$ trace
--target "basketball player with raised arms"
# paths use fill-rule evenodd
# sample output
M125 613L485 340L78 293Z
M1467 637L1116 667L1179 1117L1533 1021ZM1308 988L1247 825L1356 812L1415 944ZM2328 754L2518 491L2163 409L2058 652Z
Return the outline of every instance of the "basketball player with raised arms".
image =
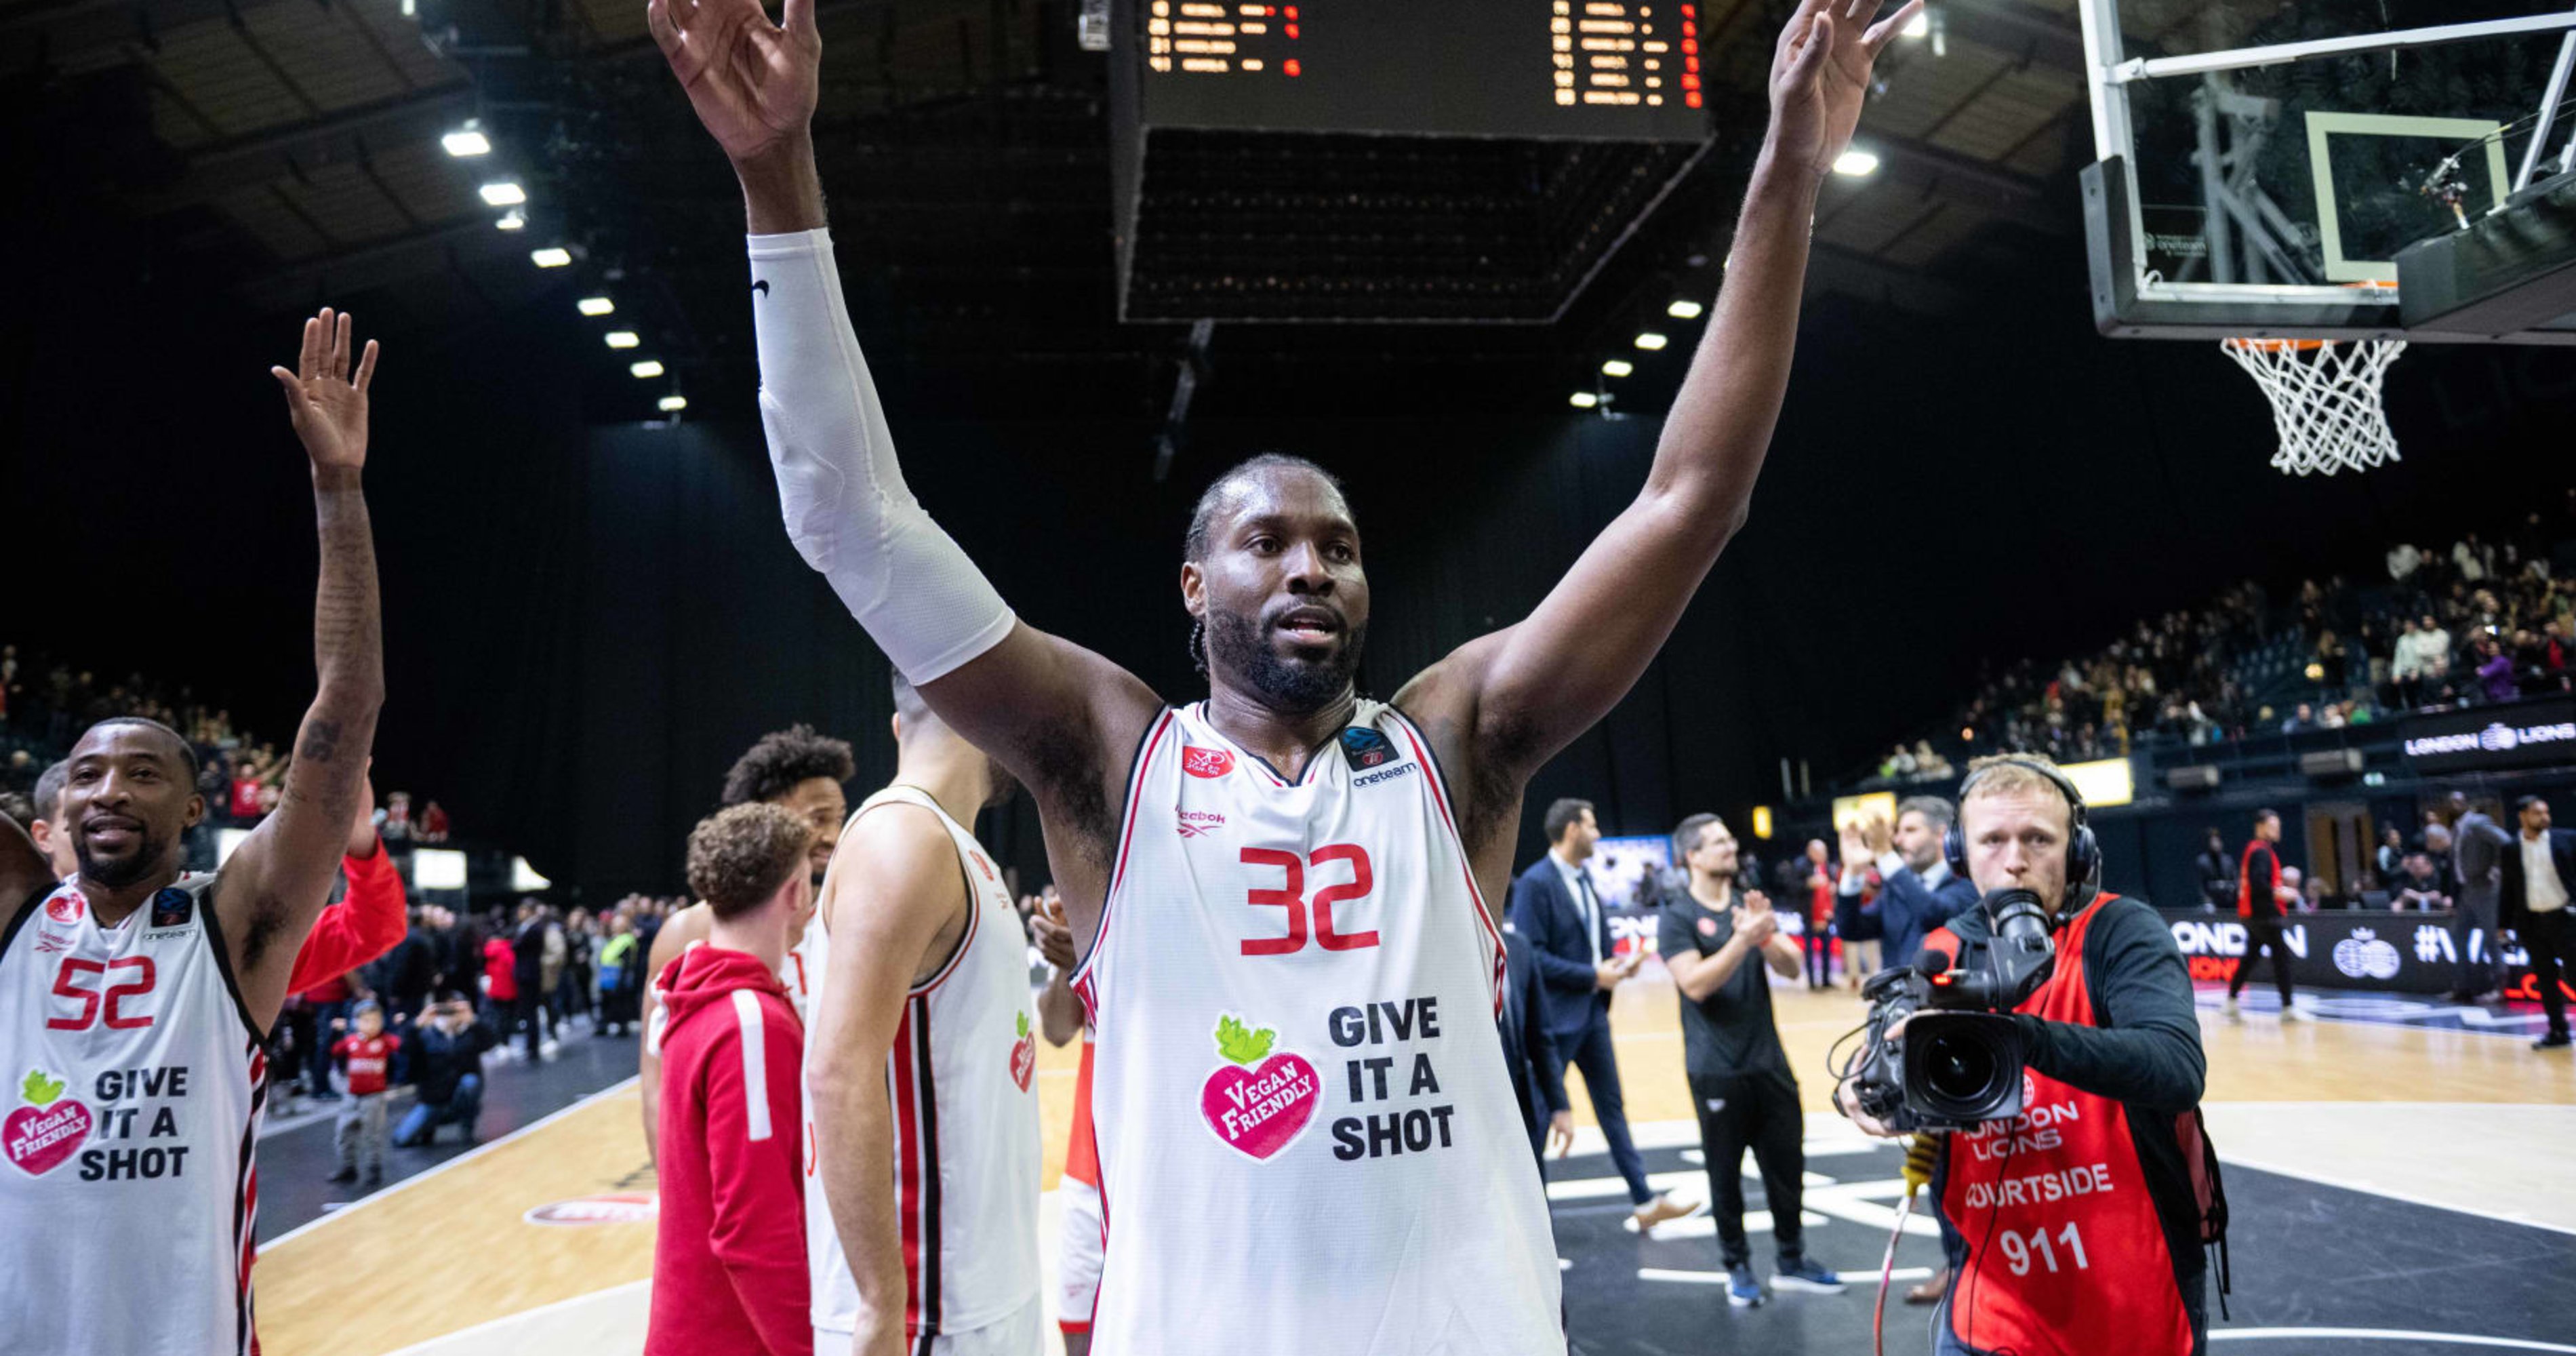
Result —
M1119 1356L1562 1352L1557 1270L1544 1197L1494 1029L1503 953L1488 904L1507 882L1524 789L1535 770L1613 707L1653 658L1746 512L1788 379L1818 185L1853 133L1876 56L1917 8L1912 2L1870 27L1881 0L1805 0L1778 39L1769 78L1771 122L1746 194L1723 288L1643 487L1528 618L1463 645L1378 703L1352 684L1372 609L1359 528L1334 478L1307 461L1271 455L1235 467L1208 489L1192 518L1178 580L1211 679L1207 699L1175 708L1110 659L1024 624L909 491L846 311L810 139L822 45L812 0L787 0L781 26L750 0L648 0L648 25L701 120L731 158L745 194L763 415L790 539L941 719L1031 787L1083 961L1076 979L1099 1033L1092 1096L1107 1238L1092 1348Z
M806 1177L806 1220L816 1352L911 1352L921 1356L1039 1356L1045 1320L1037 1242L1041 1181L1040 1118L1033 1087L1036 1046L1025 938L1007 884L971 832L978 812L1017 793L1010 776L946 725L899 674L893 681L898 762L894 782L865 800L842 831L817 909L799 945L812 990L804 1077L811 1146Z
M298 950L326 902L356 815L384 686L375 563L361 478L367 447L367 393L378 351L370 340L351 377L350 319L326 309L305 325L298 371L275 369L312 469L321 551L314 641L319 690L302 722L279 806L213 874L184 874L183 834L205 816L189 742L156 722L130 717L99 721L75 743L61 796L60 831L70 835L78 871L62 880L15 825L0 826L0 1158L0 1351L175 1356L256 1350L251 1288L258 1190L253 1155L265 1097L262 1043L284 1004Z

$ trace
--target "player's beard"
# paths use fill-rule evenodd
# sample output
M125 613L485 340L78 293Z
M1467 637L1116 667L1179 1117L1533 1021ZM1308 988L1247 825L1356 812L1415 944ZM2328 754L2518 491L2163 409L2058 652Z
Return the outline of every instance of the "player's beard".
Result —
M74 835L73 847L80 874L83 879L113 889L119 889L135 884L151 874L166 860L172 839L166 835L155 835L146 823L138 834L138 846L134 852L122 858L103 860L94 858L88 847L86 835Z
M1271 709L1292 714L1317 711L1349 692L1365 642L1366 624L1348 624L1342 644L1329 660L1304 664L1284 658L1264 637L1259 619L1210 606L1207 643L1215 664L1243 680Z

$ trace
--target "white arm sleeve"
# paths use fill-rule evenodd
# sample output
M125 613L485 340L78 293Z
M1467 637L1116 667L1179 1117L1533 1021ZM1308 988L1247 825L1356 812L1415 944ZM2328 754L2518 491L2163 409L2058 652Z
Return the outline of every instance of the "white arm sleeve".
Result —
M1016 618L965 553L922 509L901 477L890 432L847 313L827 229L748 238L761 386L759 402L788 535L802 557L821 574L902 675L917 684L935 681L1002 642Z

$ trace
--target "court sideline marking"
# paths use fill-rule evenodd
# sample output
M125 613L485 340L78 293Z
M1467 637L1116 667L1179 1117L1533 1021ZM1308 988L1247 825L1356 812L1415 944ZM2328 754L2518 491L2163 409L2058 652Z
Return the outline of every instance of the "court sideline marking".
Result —
M311 1220L259 1246L259 1253L266 1254L324 1224L342 1220L454 1168L467 1164L609 1097L638 1086L640 1076L632 1075L621 1081L587 1095L531 1123L484 1142L463 1153Z

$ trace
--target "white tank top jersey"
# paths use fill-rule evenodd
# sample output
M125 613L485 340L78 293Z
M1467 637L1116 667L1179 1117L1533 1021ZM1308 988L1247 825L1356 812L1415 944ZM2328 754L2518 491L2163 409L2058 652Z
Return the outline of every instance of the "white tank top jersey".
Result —
M163 889L116 928L102 930L77 885L67 880L22 911L0 944L0 1198L0 1352L191 1356L256 1352L251 1286L257 1190L253 1151L264 1104L265 1065L259 1037L238 995L211 905L213 875L190 875Z
M871 796L852 814L842 833L876 807L899 802L931 810L951 836L970 894L970 915L958 949L937 972L912 989L885 1064L894 1124L895 1195L907 1281L906 1334L924 1350L935 1336L967 1332L1011 1316L1036 1299L1042 1284L1037 1241L1042 1172L1040 1118L1033 1087L1036 1044L1022 927L1001 874L970 833L918 788L896 784ZM814 1326L839 1335L854 1331L859 1302L818 1170L811 1085L813 1063L837 1054L809 1040L805 1094L807 1232ZM816 1003L827 982L830 938L818 911L797 950Z
M1098 938L1074 979L1099 1035L1091 1093L1107 1239L1092 1337L1098 1356L1512 1356L1565 1352L1551 1222L1496 1030L1503 961L1500 936L1469 871L1448 788L1419 730L1386 704L1362 700L1351 725L1292 782L1215 731L1200 706L1163 713L1139 744Z

